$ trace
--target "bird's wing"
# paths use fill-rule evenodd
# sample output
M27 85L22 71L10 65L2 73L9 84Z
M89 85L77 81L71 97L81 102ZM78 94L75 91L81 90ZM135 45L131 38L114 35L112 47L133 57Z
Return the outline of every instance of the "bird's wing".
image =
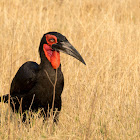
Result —
M29 61L25 63L20 67L12 81L11 86L10 92L11 96L15 96L25 94L23 93L28 93L28 91L30 91L32 89L36 82L36 77L39 67L39 65L35 62Z

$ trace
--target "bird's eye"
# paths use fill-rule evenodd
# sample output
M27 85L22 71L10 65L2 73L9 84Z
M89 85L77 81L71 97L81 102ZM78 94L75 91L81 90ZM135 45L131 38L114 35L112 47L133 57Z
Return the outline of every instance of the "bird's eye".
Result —
M55 41L56 40L52 38L48 40L50 41L48 42L54 43Z

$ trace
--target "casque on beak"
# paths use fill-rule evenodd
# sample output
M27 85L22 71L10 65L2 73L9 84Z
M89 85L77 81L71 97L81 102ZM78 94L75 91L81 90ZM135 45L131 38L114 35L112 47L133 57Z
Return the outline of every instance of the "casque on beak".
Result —
M62 42L59 42L55 44L52 45L52 49L53 49L57 51L59 51L65 53L74 57L80 61L84 64L86 65L86 64L82 57L79 53L69 42L70 41L66 41Z

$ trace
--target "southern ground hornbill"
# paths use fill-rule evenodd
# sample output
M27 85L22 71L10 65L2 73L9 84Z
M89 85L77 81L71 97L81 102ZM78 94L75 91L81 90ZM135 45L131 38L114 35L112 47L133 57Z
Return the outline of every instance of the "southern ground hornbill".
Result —
M58 114L61 109L61 94L63 90L64 83L64 79L63 74L61 70L60 57L60 52L63 52L70 55L74 57L80 61L85 64L84 60L83 59L76 49L72 46L66 38L66 37L61 34L57 32L51 32L44 34L41 40L39 48L40 58L41 56L41 62L39 65L35 62L29 61L25 63L20 67L12 81L10 91L10 104L12 108L12 110L18 112L21 108L23 113L24 112L29 110L36 111L40 108L42 109L44 114L42 115L45 117L47 113L53 106L53 111L57 110L58 111L54 117L54 121L57 121L58 117ZM8 102L9 94L2 96L4 102L6 103ZM23 117L23 121L27 120L26 119L26 115L24 113ZM1 97L0 100L1 102Z

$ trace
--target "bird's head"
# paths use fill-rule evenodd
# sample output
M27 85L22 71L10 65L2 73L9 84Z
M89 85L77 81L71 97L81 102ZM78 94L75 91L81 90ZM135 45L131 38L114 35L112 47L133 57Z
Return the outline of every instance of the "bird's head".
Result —
M42 49L43 51L45 56L49 61L54 69L57 69L59 67L60 63L60 53L58 52L62 52L65 53L74 57L80 61L84 64L85 64L85 63L83 59L76 49L70 44L66 37L61 34L57 32L49 32L45 34L44 34L41 41L39 51L41 55Z

